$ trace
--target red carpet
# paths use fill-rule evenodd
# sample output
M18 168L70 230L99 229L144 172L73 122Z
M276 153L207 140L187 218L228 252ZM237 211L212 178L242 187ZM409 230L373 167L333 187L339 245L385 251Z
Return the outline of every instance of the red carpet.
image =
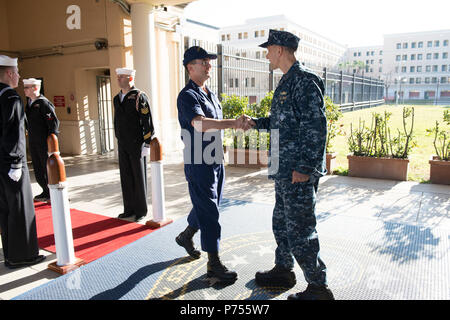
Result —
M75 252L75 256L84 260L88 263L116 250L154 231L147 226L135 223L72 209L70 209L71 217ZM40 248L54 253L56 252L54 236L51 206L45 203L35 203L36 220L37 224L38 243Z

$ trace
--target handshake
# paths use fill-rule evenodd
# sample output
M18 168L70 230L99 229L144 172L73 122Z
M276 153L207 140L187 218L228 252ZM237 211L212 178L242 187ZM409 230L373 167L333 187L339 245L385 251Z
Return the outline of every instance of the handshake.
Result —
M254 127L256 124L250 117L244 114L235 120L234 129L240 129L246 131Z

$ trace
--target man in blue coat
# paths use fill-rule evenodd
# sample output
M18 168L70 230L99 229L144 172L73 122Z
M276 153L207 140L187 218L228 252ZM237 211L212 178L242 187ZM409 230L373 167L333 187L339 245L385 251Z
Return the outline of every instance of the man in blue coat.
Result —
M196 259L200 257L200 251L195 249L192 238L197 231L201 231L201 244L202 250L208 253L207 276L223 283L233 283L237 278L236 272L228 270L219 259L219 246L221 231L221 227L219 223L219 209L225 178L225 171L223 163L223 155L222 130L228 128L243 129L243 117L236 119L223 119L222 110L219 100L205 84L208 79L211 68L210 60L218 57L214 54L210 54L200 47L194 46L185 51L183 63L189 74L190 79L187 85L180 93L177 100L178 117L182 132L182 139L185 145L184 154L184 170L193 207L188 217L188 227L176 238L176 242L186 250L190 256Z

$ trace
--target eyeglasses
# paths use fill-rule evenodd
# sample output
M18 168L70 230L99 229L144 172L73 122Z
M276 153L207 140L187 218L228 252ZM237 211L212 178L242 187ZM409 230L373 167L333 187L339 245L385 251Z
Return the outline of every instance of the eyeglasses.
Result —
M199 64L203 66L207 66L210 65L210 61L208 60L203 60L200 62L196 62L191 64Z

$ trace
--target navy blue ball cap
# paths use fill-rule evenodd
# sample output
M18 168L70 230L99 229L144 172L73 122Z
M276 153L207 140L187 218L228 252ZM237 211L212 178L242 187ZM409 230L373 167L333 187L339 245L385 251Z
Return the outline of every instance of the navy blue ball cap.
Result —
M207 59L205 58L212 59L217 59L217 55L212 53L208 53L207 51L202 48L198 46L193 46L186 50L184 54L183 65L185 66L190 62L196 59Z
M259 46L259 47L266 48L271 45L277 45L291 48L296 50L298 48L298 44L300 40L297 36L289 32L285 31L280 31L271 29L270 28L269 33L268 41L260 45Z

